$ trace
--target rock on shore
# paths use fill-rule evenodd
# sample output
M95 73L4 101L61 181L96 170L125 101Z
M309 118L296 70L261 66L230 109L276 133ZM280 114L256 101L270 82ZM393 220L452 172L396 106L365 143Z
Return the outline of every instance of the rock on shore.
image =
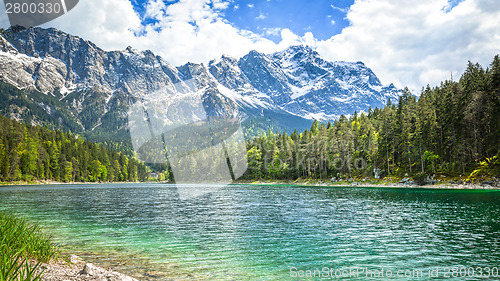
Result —
M131 277L111 270L112 269L105 269L83 261L76 256L72 255L69 262L59 261L55 263L45 264L41 267L44 271L42 279L44 281L115 281L137 281L137 279Z

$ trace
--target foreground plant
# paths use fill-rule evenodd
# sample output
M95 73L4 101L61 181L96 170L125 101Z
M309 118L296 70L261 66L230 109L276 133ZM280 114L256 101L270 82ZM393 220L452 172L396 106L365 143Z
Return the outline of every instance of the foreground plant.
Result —
M51 242L50 237L42 232L39 225L27 223L25 219L6 212L0 212L0 281L23 280L23 281L36 280L40 280L43 270L39 270L42 263L47 263L58 258L61 251Z

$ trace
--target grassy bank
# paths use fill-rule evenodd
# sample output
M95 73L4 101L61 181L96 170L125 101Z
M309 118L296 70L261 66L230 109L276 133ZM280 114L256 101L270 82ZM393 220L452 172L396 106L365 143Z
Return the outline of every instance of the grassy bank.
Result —
M51 242L50 237L43 233L39 225L28 223L25 219L6 212L0 212L0 281L21 280L41 280L41 275L44 271L38 270L42 263L47 263L58 258L60 252L58 248Z

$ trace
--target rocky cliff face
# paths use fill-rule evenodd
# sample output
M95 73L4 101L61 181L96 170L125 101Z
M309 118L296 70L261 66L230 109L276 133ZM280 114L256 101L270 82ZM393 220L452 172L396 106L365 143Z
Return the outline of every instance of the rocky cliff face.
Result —
M30 28L25 30L15 30L18 32L9 32L2 41L2 49L7 51L0 52L0 59L2 66L0 77L4 80L20 88L27 88L32 87L44 93L53 93L56 89L60 90L62 95L79 90L97 87L103 92L110 94L118 90L130 93L143 94L153 90L167 86L179 81L178 70L167 63L159 57L148 51L140 52L130 47L123 51L105 52L90 42L55 29Z
M350 114L356 111L367 110L369 106L383 106L387 100L397 98L400 93L392 84L384 87L374 73L361 62L326 62L318 53L306 46L293 46L284 51L268 55L254 51L239 59L224 56L212 61L208 65L188 63L175 68L150 51L138 51L129 46L126 50L106 52L91 42L55 29L31 28L27 29L16 27L8 30L0 39L0 79L20 89L37 91L65 102L79 114L90 104L95 108L100 108L98 119L83 126L87 130L99 125L103 116L117 104L125 104L163 93L173 95L187 91L194 86L202 90L199 94L200 98L210 96L211 104L216 100L223 104L222 108L232 108L244 113L242 118L260 115L265 111L279 114L284 122L296 122L297 118L331 120L342 114Z

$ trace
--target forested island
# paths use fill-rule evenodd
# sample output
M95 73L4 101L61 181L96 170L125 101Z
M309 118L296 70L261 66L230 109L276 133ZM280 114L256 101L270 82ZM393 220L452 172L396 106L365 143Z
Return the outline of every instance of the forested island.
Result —
M422 178L438 174L448 177L472 181L483 181L500 176L500 58L497 54L487 70L478 64L468 63L466 70L458 81L448 80L433 88L429 86L423 88L418 98L406 88L397 102L389 101L384 108L369 109L367 113L356 113L348 117L343 115L334 122L322 123L314 120L310 129L303 132L270 132L247 141L249 167L242 180L270 180L380 178L389 176ZM155 175L154 180L174 180L168 166L148 166L135 158L131 152L113 150L102 144L92 143L68 132L50 130L44 127L31 126L1 116L0 121L0 181L8 182L17 181L104 182L125 181L150 181L151 170Z

